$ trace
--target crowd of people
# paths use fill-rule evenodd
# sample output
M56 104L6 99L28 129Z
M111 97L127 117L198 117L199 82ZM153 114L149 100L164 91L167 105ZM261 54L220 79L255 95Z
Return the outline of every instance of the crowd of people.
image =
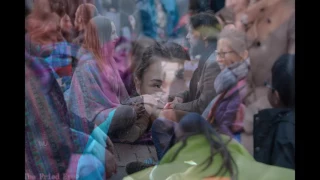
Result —
M221 179L288 180L295 179L295 0L261 0L257 1L241 0L185 0L189 5L187 13L179 8L180 0L121 0L117 1L105 0L87 1L73 0L35 0L31 2L26 0L25 39L25 179L107 179L117 173L114 142L134 144L145 143L155 146L158 162L132 162L126 165L127 179ZM191 62L196 65L187 78L187 65ZM178 43L174 39L184 37L185 41ZM114 16L115 12L119 12L119 19Z

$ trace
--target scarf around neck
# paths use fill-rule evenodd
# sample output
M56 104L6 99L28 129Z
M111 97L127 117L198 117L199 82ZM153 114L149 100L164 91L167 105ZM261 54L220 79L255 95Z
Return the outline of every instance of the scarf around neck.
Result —
M231 88L235 85L236 85L238 81L246 77L249 71L250 63L250 59L246 59L246 60L232 64L221 71L221 72L216 78L214 84L215 89L217 93L218 94L219 94Z

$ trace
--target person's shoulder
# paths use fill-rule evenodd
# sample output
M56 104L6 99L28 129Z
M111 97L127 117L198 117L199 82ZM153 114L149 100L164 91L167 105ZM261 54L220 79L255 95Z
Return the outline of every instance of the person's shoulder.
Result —
M277 130L277 138L281 140L281 141L286 140L291 140L294 138L295 132L295 116L294 112L290 111L286 113L280 116L283 116L277 120L277 125L278 123Z
M206 62L208 64L214 64L212 63L216 62L216 56L214 52L212 52L208 58Z
M79 50L79 51L77 56L79 61L78 62L76 69L76 71L82 71L84 68L87 71L96 71L98 70L98 66L94 57L93 54L83 49Z
M205 68L208 69L213 69L216 71L214 72L220 73L221 71L220 67L216 60L216 57L214 53L212 53L209 57L205 64ZM213 73L212 71L211 73Z

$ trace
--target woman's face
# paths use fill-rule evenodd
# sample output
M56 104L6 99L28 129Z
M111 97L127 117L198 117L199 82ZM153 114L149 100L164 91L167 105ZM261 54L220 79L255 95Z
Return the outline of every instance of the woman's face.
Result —
M73 25L69 16L67 15L68 14L64 15L60 22L60 25L62 30L67 32L71 32L73 27Z
M79 31L83 30L82 23L82 18L80 16L80 8L78 8L75 13L75 21L74 19L75 23L74 21L75 27L75 29Z
M188 28L188 33L186 37L186 38L188 41L191 47L192 48L193 48L198 45L199 41L201 40L200 33L200 32L194 29L193 28L189 23Z
M159 59L155 60L145 71L141 80L136 80L136 85L137 91L140 95L149 94L155 94L160 92L162 93L166 93L165 90L164 86L165 80L165 74L163 60Z
M116 28L114 23L112 22L111 21L111 26L112 30L111 31L111 35L110 39L112 42L114 46L116 42L119 37L118 36L116 32Z
M61 33L61 29L59 24L54 22L50 22L48 25L48 30L45 35L47 40L51 43L55 43L63 40L62 34Z
M216 51L217 61L221 69L223 69L226 67L227 67L236 62L243 60L243 58L237 54L237 52L232 49L231 46L231 42L227 39L220 39L218 42L217 50Z

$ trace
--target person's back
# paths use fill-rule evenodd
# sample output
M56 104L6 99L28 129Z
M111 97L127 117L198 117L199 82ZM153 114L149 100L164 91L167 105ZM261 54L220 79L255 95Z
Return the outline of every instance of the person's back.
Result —
M145 170L131 175L129 179L197 179L213 178L246 180L250 179L255 180L266 179L285 180L294 179L295 174L293 170L267 165L255 161L245 148L240 144L226 136L218 134L212 127L211 129L209 122L196 113L190 113L183 118L175 129L175 134L172 138L172 142L176 142L166 153L157 166Z
M30 176L38 176L42 174L51 174L64 173L68 167L69 160L72 151L71 134L68 128L69 118L67 110L63 99L62 92L59 94L60 89L54 78L51 77L50 71L29 56L25 62L25 143L25 163L26 173ZM48 129L50 126L50 132Z
M265 86L269 87L269 101L273 108L260 111L254 116L254 156L257 161L272 165L295 169L295 106L294 67L295 55L283 55L274 63L272 70L272 79L270 85L267 81Z

